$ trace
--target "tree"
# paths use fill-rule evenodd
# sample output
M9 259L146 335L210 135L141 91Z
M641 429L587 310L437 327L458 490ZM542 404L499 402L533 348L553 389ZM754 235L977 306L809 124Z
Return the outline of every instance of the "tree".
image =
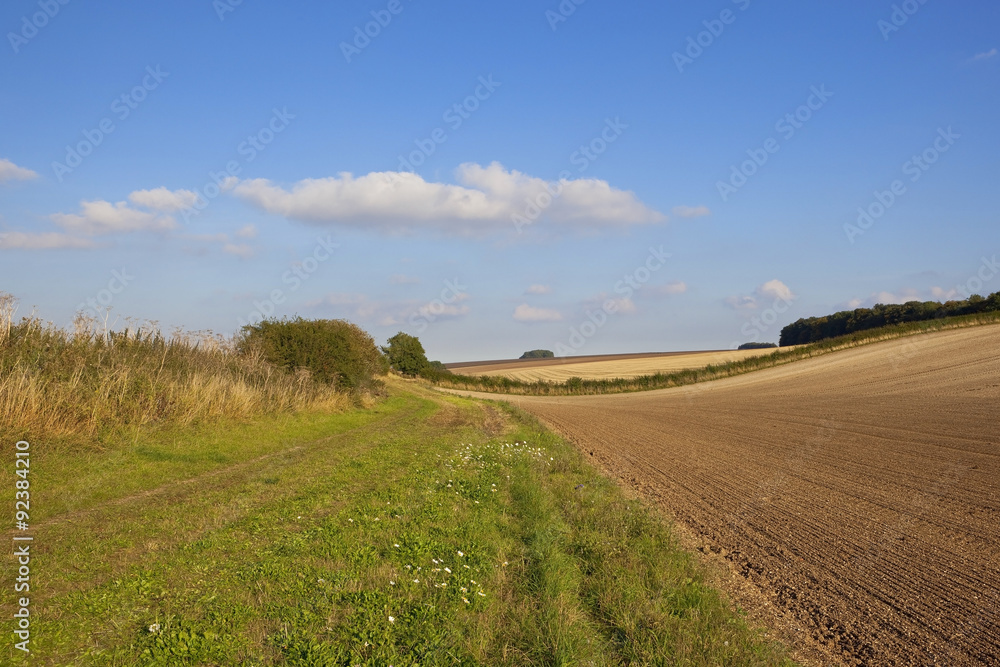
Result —
M426 373L430 367L425 351L418 338L402 332L400 332L387 340L388 345L381 348L388 359L390 367L403 375L416 376Z
M549 358L554 358L554 353L549 350L536 349L536 350L527 351L519 358L521 359Z
M775 343L759 342L749 342L741 345L736 349L740 350L744 350L765 349L776 348L779 346Z

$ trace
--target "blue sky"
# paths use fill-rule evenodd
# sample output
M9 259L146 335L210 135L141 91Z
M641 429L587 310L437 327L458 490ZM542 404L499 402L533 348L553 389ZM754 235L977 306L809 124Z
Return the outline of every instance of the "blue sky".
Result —
M22 310L68 326L79 307L124 325L124 317L229 334L262 315L343 318L359 323L380 342L401 330L420 336L431 358L447 361L515 357L534 347L578 354L727 348L751 340L777 340L781 326L798 318L878 302L953 298L1000 290L1000 277L985 279L1000 248L997 193L1000 5L986 0L816 3L727 0L683 4L551 1L494 3L406 0L338 3L211 0L148 3L12 0L1 8L0 289L20 298Z

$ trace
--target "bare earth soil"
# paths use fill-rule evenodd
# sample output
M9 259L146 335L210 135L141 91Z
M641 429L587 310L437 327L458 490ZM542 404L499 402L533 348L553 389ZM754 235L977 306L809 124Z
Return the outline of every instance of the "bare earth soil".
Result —
M722 557L743 587L752 589L775 626L802 655L819 655L819 662L853 665L1000 665L1000 326L982 326L879 343L711 383L638 394L554 398L510 397L573 441L612 474L659 503L709 551Z

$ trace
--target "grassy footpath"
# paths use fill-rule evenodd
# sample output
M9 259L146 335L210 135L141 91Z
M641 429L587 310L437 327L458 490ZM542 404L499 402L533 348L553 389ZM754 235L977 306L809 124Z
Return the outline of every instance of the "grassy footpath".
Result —
M438 395L413 384L394 383L390 398L372 410L330 415L309 412L241 427L227 424L153 434L124 449L106 452L45 454L43 442L32 443L33 525L31 658L12 648L9 632L0 663L46 665L718 665L787 664L783 649L762 638L707 585L694 559L680 549L663 522L587 465L573 448L513 409ZM11 574L3 586L3 609L13 608Z

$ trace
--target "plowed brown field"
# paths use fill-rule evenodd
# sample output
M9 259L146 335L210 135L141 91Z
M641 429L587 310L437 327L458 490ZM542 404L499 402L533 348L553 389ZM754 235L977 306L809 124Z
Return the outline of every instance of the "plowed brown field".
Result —
M821 662L855 665L1000 665L1000 325L929 334L871 345L711 383L646 393L562 398L511 397L575 443L612 474L659 503L708 550L724 558L737 580L764 598L768 618L806 655L819 653Z

